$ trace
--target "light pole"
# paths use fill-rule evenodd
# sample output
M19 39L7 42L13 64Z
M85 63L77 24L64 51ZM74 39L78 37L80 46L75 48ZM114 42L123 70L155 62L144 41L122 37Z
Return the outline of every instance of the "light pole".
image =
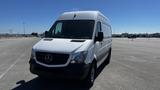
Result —
M13 31L12 29L9 29L9 34L11 35Z
M24 37L25 35L25 24L27 23L23 22L22 25L23 23L23 27Z

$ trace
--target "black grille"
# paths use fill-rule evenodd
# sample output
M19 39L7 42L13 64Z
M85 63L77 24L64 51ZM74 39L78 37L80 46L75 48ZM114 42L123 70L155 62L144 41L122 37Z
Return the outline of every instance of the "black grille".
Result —
M56 65L65 64L67 61L69 57L69 54L60 54L54 53L40 52L36 52L36 57L37 61L38 61L45 64L52 65Z

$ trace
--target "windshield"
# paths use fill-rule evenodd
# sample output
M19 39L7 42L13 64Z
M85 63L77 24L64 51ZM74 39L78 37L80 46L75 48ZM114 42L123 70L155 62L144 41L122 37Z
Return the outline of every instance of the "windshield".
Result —
M55 38L64 38L79 39L91 39L92 37L94 24L94 20L62 20L64 21L59 21L55 22L55 23L51 28L49 31L48 36L46 37Z

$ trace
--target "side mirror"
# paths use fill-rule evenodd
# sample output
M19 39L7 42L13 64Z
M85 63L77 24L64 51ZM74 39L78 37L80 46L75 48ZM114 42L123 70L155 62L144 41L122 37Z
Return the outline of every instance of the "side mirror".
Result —
M98 32L98 36L96 37L96 41L102 41L104 37L103 32Z
M47 31L45 31L44 35L45 33L45 37L48 37L49 36L49 32Z

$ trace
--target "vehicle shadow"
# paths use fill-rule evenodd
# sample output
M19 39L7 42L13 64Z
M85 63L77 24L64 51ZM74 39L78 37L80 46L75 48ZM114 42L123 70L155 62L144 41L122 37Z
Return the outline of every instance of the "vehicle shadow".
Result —
M83 90L89 90L89 88L81 86L83 85L77 81L69 80L62 80L56 79L58 80L54 79L50 80L48 79L44 79L37 77L33 79L27 82L26 82L23 80L20 81L15 84L20 84L19 86L11 90L76 90L74 89Z
M81 82L73 80L67 80L53 79L49 80L51 79L44 79L37 77L27 82L25 80L21 80L16 83L18 86L12 89L13 90L88 90L92 87L89 87L85 85L84 86ZM107 64L103 63L105 64L103 64L97 69L96 78L97 78L100 73L105 67Z

